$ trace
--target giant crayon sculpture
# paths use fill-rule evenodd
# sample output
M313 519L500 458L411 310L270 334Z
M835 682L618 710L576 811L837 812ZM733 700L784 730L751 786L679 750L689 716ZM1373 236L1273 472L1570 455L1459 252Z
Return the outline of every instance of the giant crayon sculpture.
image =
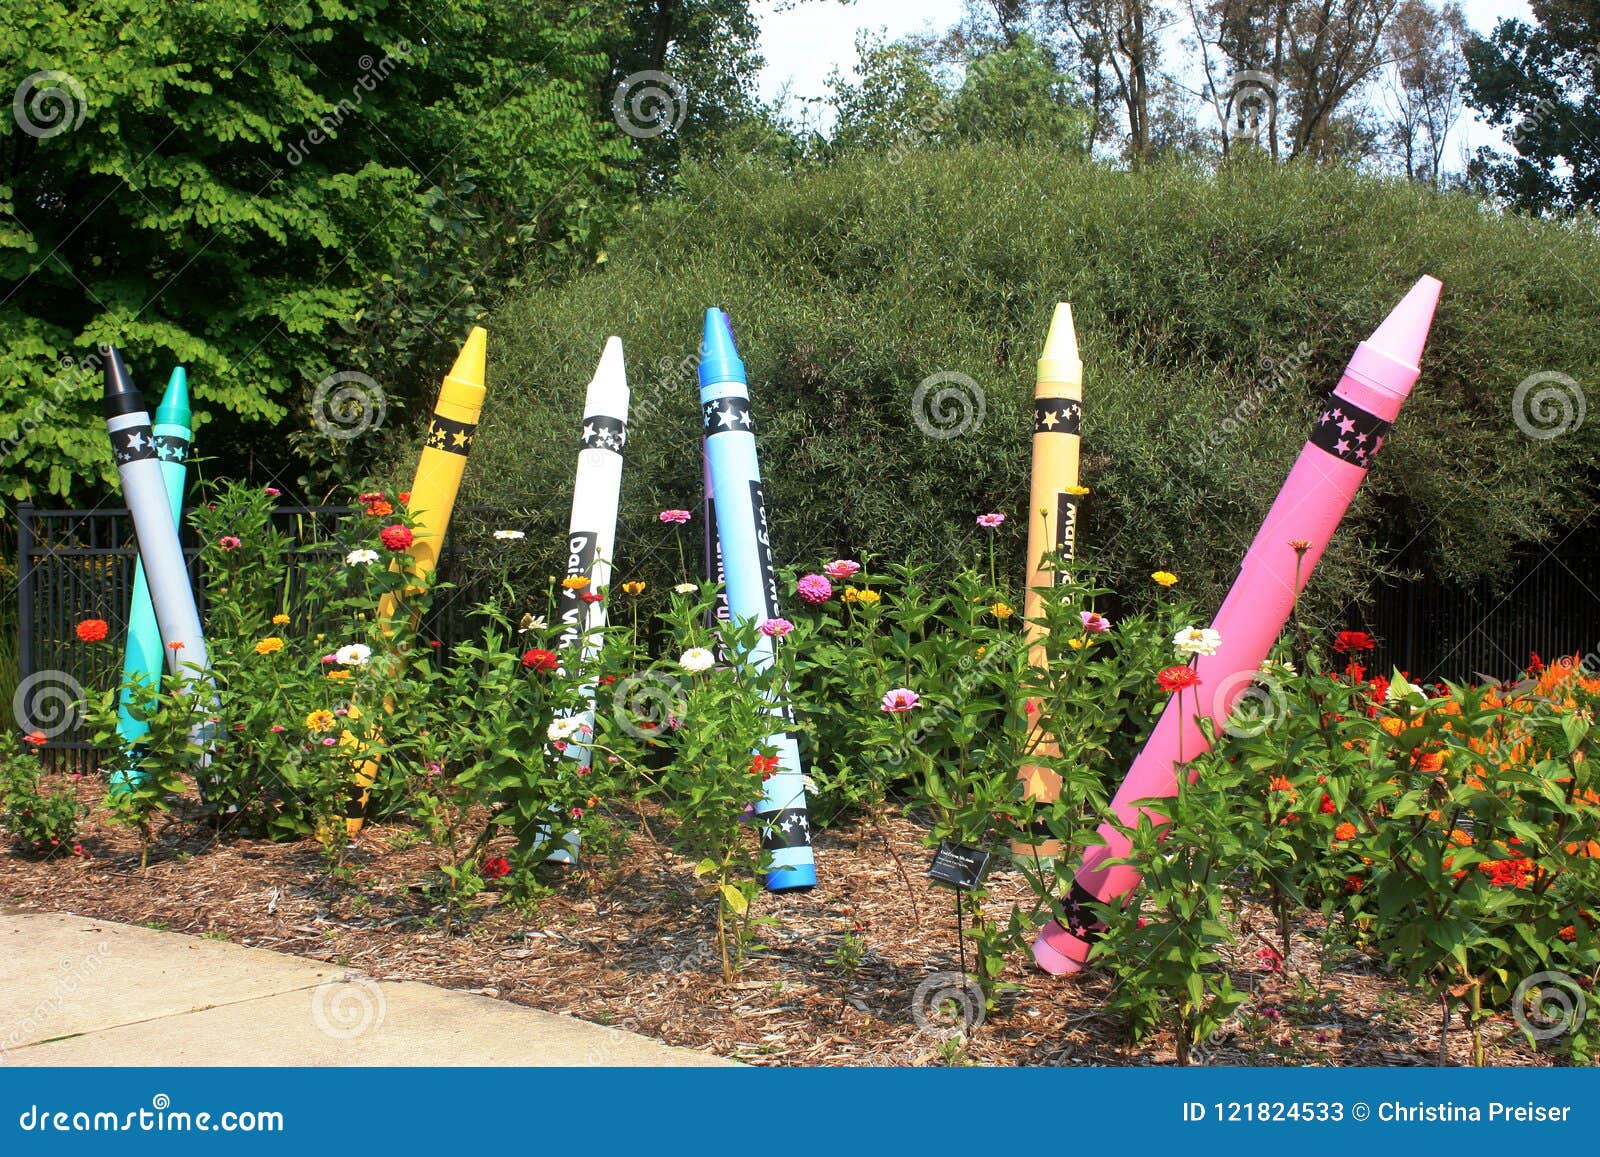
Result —
M736 621L751 620L759 624L778 615L778 586L773 561L744 365L737 352L725 313L715 307L707 311L699 371L705 450L714 497L717 534L721 549L730 617ZM769 890L782 891L813 887L816 879L797 737L787 726L768 738L779 760L777 770L765 782L764 796L756 806L756 818L762 825L763 847L770 853L772 866L765 883ZM759 668L773 662L773 640L763 634L747 659ZM790 721L786 711L778 717L785 725Z
M189 682L209 667L208 656L193 590L190 582L161 465L161 454L144 400L137 389L117 348L108 346L104 374L104 412L124 497L130 512L150 596L170 670Z
M571 648L578 647L580 657L588 658L600 650L600 632L608 620L605 600L585 600L582 596L610 588L629 408L629 394L621 339L609 337L594 377L587 388L567 545L566 576L588 578L588 585L579 589L559 588L561 619L560 649L565 660ZM593 750L590 743L570 743L565 750L583 775L590 768ZM571 863L578 850L579 835L572 831L550 858L557 862ZM594 687L587 686L588 710L582 715L592 737L594 725Z
M1028 544L1028 573L1024 607L1031 665L1042 670L1047 664L1042 628L1038 621L1044 612L1041 589L1056 585L1058 572L1044 565L1045 555L1055 554L1064 561L1073 558L1077 523L1077 496L1071 491L1078 486L1082 405L1082 371L1070 303L1057 304L1036 374ZM1041 823L1035 826L1029 841L1012 841L1011 856L1019 866L1047 864L1060 854L1060 844ZM1059 796L1061 781L1057 772L1034 763L1024 763L1019 774L1026 798L1047 804ZM1060 754L1054 738L1036 724L1029 738L1029 751L1047 758ZM1029 718L1037 721L1043 717L1036 700Z
M1424 276L1356 352L1319 415L1308 440L1243 561L1241 570L1212 625L1222 639L1216 654L1196 661L1204 683L1198 693L1203 712L1220 728L1287 623L1294 602L1327 545L1419 375L1419 364L1440 290L1439 281ZM1098 927L1091 904L1127 896L1140 882L1136 870L1126 865L1104 867L1105 861L1127 855L1131 843L1118 825L1109 823L1099 828L1106 845L1089 849L1064 904L1068 925L1051 922L1042 930L1033 947L1035 959L1047 972L1062 974L1081 969ZM1122 826L1133 827L1141 810L1134 801L1170 797L1177 791L1176 766L1180 750L1189 757L1207 748L1192 705L1171 699L1113 800L1113 809Z
M126 765L113 771L110 782L113 793L144 776L139 769L141 742L150 731L147 723L134 717L130 709L136 698L136 686L158 687L168 652L162 640L142 558L136 559L133 587L129 605L128 626L119 703L118 733L128 750ZM186 462L192 438L190 406L185 369L176 367L157 409L152 432L172 521L181 528L181 514L186 476Z
M435 570L476 432L485 394L486 356L486 330L474 326L441 386L410 491L409 507L416 519L414 540L408 550L410 574L423 576ZM347 833L353 837L362 829L369 790L376 778L377 761L369 758L358 765L346 815ZM378 604L379 626L387 633L398 602L394 596L385 594Z

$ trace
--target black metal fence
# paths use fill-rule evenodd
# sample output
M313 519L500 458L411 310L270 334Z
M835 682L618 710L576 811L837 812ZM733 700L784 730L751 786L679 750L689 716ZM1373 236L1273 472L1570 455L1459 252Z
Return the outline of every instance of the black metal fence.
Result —
M103 689L120 683L123 647L87 644L76 636L76 624L90 617L106 621L113 641L125 636L138 549L126 508L51 510L24 504L17 508L19 682L11 706L18 727L47 735L46 751L55 765L83 771L93 766L96 757L75 707L86 689ZM496 577L485 567L473 565L490 540L489 519L507 527L503 512L467 505L456 510L443 550L439 579L453 587L436 600L422 630L442 643L441 656L470 629L467 610L489 596ZM295 544L296 558L311 559L342 555L350 546L339 541L341 519L353 510L343 506L285 506L274 511L274 525ZM181 533L192 584L204 615L204 556L187 523ZM306 599L306 572L291 563L280 603L291 616L302 610Z
M74 632L83 618L105 619L115 640L124 631L137 551L126 509L48 510L25 504L17 508L17 537L20 682L11 706L19 725L51 735L47 748L75 767L93 763L93 753L71 709L83 689L112 687L119 681L122 647L84 644ZM1418 680L1515 677L1535 650L1545 658L1600 652L1600 551L1587 542L1569 543L1556 552L1532 551L1511 583L1463 588L1423 580L1380 590L1372 607L1350 612L1345 626L1371 631L1379 649L1365 659L1370 670L1381 673L1396 665ZM443 551L440 578L454 587L435 602L423 630L443 643L442 656L462 636L477 632L467 612L490 595L501 578L483 560L484 551L505 552L492 538L492 528L527 528L530 540L543 537L537 523L483 506L458 507ZM338 541L339 521L350 507L289 505L274 512L275 523L307 557L346 550ZM304 573L291 565L282 603L291 614L304 600ZM186 525L185 546L196 591L203 597L203 556Z

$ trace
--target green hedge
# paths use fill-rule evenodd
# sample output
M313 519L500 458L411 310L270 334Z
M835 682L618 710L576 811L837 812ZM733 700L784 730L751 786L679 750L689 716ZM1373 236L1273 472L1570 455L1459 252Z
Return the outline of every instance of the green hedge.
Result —
M1600 248L1587 230L1497 215L1472 199L1344 171L1250 164L1213 173L1169 166L1128 173L1052 154L991 147L854 158L799 176L751 163L724 171L692 170L677 196L644 208L598 273L515 300L491 324L490 399L467 482L469 499L533 509L548 521L553 562L569 499L582 394L607 333L624 337L634 401L618 559L621 575L665 580L677 568L676 548L653 514L665 505L698 508L701 475L695 358L704 307L728 308L748 365L780 562L873 552L891 559L975 558L983 547L973 516L994 509L1011 515L1000 543L1009 573L1021 577L1034 365L1056 300L1073 301L1086 371L1084 546L1125 590L1143 590L1150 569L1175 569L1201 605L1214 606L1351 351L1423 272L1446 285L1418 389L1314 582L1316 608L1331 615L1400 567L1462 580L1507 573L1519 545L1557 539L1589 513L1600 419L1560 438L1530 439L1512 420L1516 385L1541 370L1593 381L1600 339L1593 317ZM917 384L940 370L968 374L985 393L982 425L949 441L925 437L911 414Z

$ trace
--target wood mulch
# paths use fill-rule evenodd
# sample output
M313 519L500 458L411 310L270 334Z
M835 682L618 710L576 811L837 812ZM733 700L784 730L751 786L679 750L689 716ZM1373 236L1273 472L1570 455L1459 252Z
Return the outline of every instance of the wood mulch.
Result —
M1141 1065L1174 1063L1172 1038L1161 1032L1137 1046L1104 1007L1110 981L1103 975L1055 979L1018 959L1001 979L1017 985L967 1038L913 1008L921 984L927 1007L960 969L951 893L927 882L923 826L894 814L881 827L849 823L818 834L819 885L807 894L763 895L756 905L765 948L752 952L731 985L723 982L713 940L713 909L692 892L690 870L640 831L609 868L559 879L536 905L501 904L492 890L447 932L428 886L438 855L404 822L368 825L341 880L329 877L317 845L217 837L185 820L159 830L148 869L140 871L136 837L94 810L79 836L84 855L44 859L0 851L0 907L63 912L217 938L329 962L381 979L424 981L639 1032L663 1041L762 1065ZM1426 1066L1438 1056L1439 1013L1363 956L1351 952L1324 969L1308 928L1282 971L1269 967L1267 911L1246 904L1246 932L1228 960L1235 986L1253 994L1249 1006L1198 1051L1197 1064ZM1527 1046L1508 1017L1485 1030L1490 1064L1553 1064ZM1002 865L990 875L992 912L1003 919L1014 902L1033 903L1025 879ZM1452 1062L1468 1062L1468 1036L1459 1026L1450 1033ZM840 955L849 933L864 944L858 962ZM885 838L911 873L914 905ZM100 793L93 776L77 786L91 803Z

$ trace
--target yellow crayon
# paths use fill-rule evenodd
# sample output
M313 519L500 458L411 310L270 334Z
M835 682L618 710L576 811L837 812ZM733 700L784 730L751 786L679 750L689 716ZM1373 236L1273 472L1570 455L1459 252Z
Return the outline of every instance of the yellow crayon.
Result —
M1037 621L1043 613L1041 588L1053 587L1059 579L1056 571L1044 565L1046 556L1053 554L1065 562L1074 556L1078 513L1082 372L1070 303L1061 302L1056 307L1036 376L1032 453L1027 590L1024 603L1030 664L1043 669L1047 664L1042 628ZM1030 840L1013 840L1011 850L1014 863L1044 865L1061 853L1060 842L1040 827L1035 829ZM1059 796L1061 781L1056 771L1031 763L1024 763L1019 773L1026 799L1049 803ZM1051 758L1060 753L1054 738L1041 729L1042 705L1036 700L1030 704L1030 718L1036 721L1029 739L1030 753Z
M410 574L422 578L435 570L475 436L485 395L486 357L486 330L475 326L443 381L410 491L409 509L415 512L415 537L408 550ZM347 835L354 837L361 829L370 787L376 779L377 758L364 759L357 767L346 818ZM378 607L379 625L386 635L397 606L396 596L386 593Z

